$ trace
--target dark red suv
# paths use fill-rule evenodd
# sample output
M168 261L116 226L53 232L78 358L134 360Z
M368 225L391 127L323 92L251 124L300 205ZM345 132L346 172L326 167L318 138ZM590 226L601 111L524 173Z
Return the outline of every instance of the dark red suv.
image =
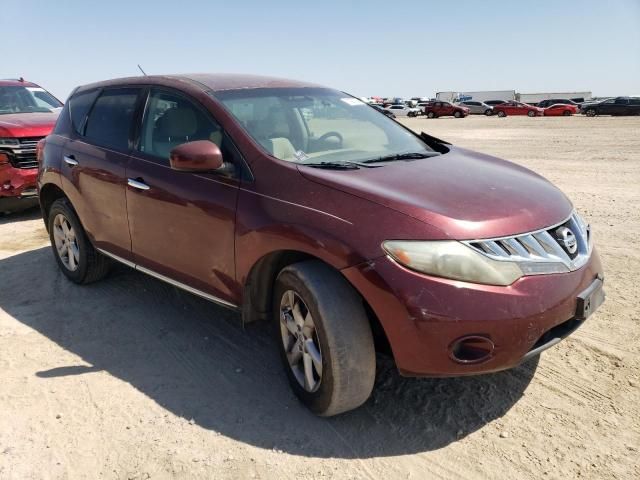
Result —
M311 84L264 77L224 75L147 76L109 81L77 88L43 147L39 176L40 203L59 268L72 282L88 283L104 277L112 259L225 306L240 311L244 321L270 320L293 391L314 413L329 416L354 408L366 401L373 387L376 367L374 345L389 346L401 374L415 376L469 375L511 368L547 349L579 327L604 299L602 269L587 225L563 193L537 174L503 160L459 148L425 134L416 134L348 94Z
M467 107L456 105L443 101L433 101L424 106L423 113L425 115L429 118L435 118L443 116L453 116L457 118L462 118L469 115L470 109Z
M37 205L36 190L37 165L36 156L36 143L50 133L55 123L62 104L52 95L36 84L19 79L20 80L0 80L0 213L19 209L32 205Z

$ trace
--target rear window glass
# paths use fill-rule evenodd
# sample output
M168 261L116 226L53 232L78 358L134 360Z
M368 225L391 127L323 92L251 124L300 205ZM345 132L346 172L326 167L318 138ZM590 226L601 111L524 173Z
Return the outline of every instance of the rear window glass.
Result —
M92 91L82 92L72 97L69 101L69 108L72 126L75 131L80 134L83 133L86 117L88 112L99 93L98 89Z
M88 117L85 132L85 136L99 145L121 150L128 150L128 139L137 99L140 89L136 88L124 88L120 89L112 89L104 91L96 101Z

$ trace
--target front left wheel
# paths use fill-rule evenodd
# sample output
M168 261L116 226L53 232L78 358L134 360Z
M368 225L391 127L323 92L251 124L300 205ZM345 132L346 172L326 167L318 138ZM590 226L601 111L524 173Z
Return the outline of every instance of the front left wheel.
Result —
M277 277L273 299L275 333L283 362L292 389L301 402L317 415L330 416L345 412L361 405L368 399L373 388L376 366L373 336L361 298L349 283L337 272L330 267L318 261L305 261L285 267Z
M57 199L50 208L48 215L48 229L54 256L62 272L72 281L79 284L87 284L101 279L108 274L111 263L109 259L96 251L89 241L85 232L76 214L67 199Z

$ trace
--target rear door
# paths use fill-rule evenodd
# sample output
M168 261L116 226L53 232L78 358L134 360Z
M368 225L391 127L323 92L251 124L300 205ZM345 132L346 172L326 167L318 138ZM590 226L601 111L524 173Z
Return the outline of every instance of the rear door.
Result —
M125 174L130 146L131 127L141 88L118 87L80 93L69 100L70 113L72 120L72 133L63 148L63 160L61 168L61 179L65 192L69 197L84 227L95 246L128 260L131 255L131 245L127 216L125 192L126 180Z
M240 171L240 154L219 124L204 107L194 100L175 90L155 88L149 90L137 138L127 171L128 186L126 193L128 216L135 263L149 273L172 280L225 301L232 302L238 297L235 278L234 240L236 205L240 182L239 175L218 173L194 173L174 170L170 167L169 154L172 149L181 144L197 140L208 140L220 145L224 161L238 166L236 171Z
M629 110L629 99L625 98L616 98L615 102L614 106L615 105L613 113L617 115L627 115Z
M442 115L453 115L454 111L454 107L451 103L445 102L443 102L442 107Z
M466 102L464 106L468 107L470 110L469 114L470 113L476 114L481 113L483 113L483 109L481 103L479 102Z

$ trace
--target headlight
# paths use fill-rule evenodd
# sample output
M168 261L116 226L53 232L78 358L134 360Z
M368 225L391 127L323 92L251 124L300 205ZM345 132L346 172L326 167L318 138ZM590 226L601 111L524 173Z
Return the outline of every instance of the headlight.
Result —
M435 276L475 283L505 286L510 285L524 275L518 263L494 260L477 252L470 247L456 241L384 241L383 246L384 250L396 261L409 269Z
M14 138L4 138L0 137L0 145L19 145L19 143L18 139Z

